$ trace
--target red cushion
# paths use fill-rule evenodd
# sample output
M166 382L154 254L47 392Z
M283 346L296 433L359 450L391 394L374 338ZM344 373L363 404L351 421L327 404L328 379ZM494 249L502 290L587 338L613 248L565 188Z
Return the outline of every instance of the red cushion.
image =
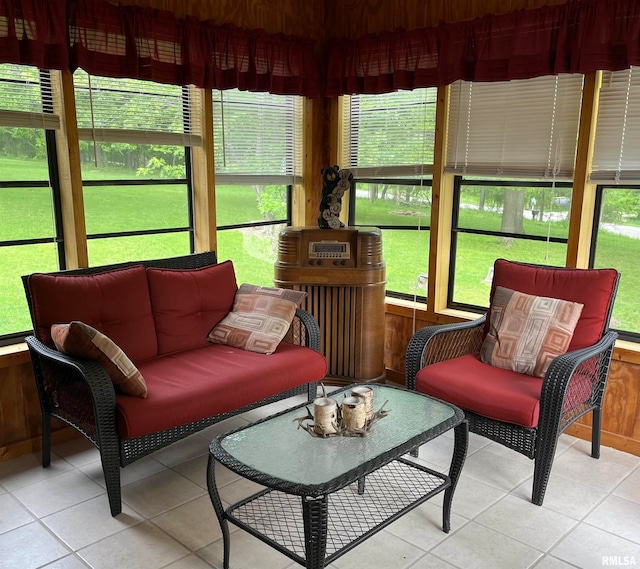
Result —
M117 395L117 418L120 437L131 438L159 431L236 409L291 388L324 378L327 370L325 358L315 350L282 342L271 356L222 345L209 344L205 346L159 357L139 365L148 387L148 398L144 399Z
M145 269L141 264L130 267L92 275L36 274L29 275L28 283L32 299L36 336L47 345L53 347L50 331L52 324L68 323L75 320L83 322L107 336L120 347L131 360L138 361L157 356L157 342Z
M216 324L229 313L233 304L237 286L234 268L231 260L219 264L197 269L184 270L151 268L147 269L152 308L156 326L158 341L158 353L162 354L207 345L207 335Z
M461 408L489 418L528 427L537 427L539 415L539 402L542 385L541 378L491 366L480 361L476 355L466 355L461 357L427 366L416 373L416 387L418 391L454 404Z
M539 267L498 258L494 264L494 272L491 291L491 300L497 285L532 295L550 297L584 304L580 318L575 328L574 334L568 349L570 351L592 345L600 339L608 323L607 317L618 273L615 269L580 269L549 267ZM485 333L489 328L489 313L485 327Z

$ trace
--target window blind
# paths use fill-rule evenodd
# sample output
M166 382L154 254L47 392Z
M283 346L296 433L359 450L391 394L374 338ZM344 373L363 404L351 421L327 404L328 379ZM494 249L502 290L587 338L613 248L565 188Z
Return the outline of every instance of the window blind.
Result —
M199 113L191 113L189 88L134 79L91 76L79 68L74 74L74 83L79 139L101 142L122 142L134 144L173 145L186 146L200 146L202 142Z
M27 128L60 129L60 118L53 113L51 87L47 71L40 72L37 68L23 65L5 64L0 64L0 126Z
M582 94L583 76L576 74L540 77L532 79L490 83L455 82L451 88L446 171L450 173L508 178L546 178L571 179L573 174Z
M597 120L591 181L640 182L640 68L634 67L627 70L611 72L604 72Z
M233 90L213 90L214 152L217 184L259 185L272 184L297 184L302 182L302 97L293 95L276 95L268 93Z
M343 127L342 138L346 163L340 166L350 169L356 178L377 177L394 177L431 175L432 171L435 128L435 116L437 88L429 88L372 95L353 95L344 98L342 123Z

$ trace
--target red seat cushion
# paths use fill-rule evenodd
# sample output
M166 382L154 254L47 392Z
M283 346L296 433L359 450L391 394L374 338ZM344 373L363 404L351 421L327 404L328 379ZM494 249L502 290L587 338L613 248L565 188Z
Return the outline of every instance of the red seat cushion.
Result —
M312 349L281 342L274 354L266 355L222 345L209 344L205 346L161 356L140 364L139 369L148 385L148 397L144 399L117 395L117 416L119 433L122 438L131 438L164 430L236 409L291 388L325 378L327 367L325 357Z
M158 340L158 354L165 354L186 349L207 345L207 337L212 328L229 313L233 305L237 284L233 265L230 260L219 264L197 269L165 269L151 268L147 269L152 309L155 320Z
M489 365L481 362L476 355L470 354L461 357L427 366L416 373L416 387L418 391L443 400L485 417L526 427L534 427L538 424L542 379Z
M28 283L32 300L36 336L48 346L54 347L50 331L52 324L64 324L75 320L83 322L104 334L120 347L129 358L135 362L155 357L157 353L157 341L145 268L141 264L130 267L92 275L34 274L29 276Z
M574 350L592 345L600 339L608 323L608 314L618 274L615 269L578 269L534 266L498 258L494 264L494 273L492 282L491 297L492 302L496 287L500 286L528 294L553 298L579 303L584 305L569 346L568 351ZM488 314L485 329L485 333L489 330L490 314Z

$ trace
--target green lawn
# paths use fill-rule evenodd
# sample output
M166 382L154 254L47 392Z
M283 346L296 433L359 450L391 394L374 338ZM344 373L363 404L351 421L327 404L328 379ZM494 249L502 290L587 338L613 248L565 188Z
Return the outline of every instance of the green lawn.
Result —
M182 185L121 186L89 187L85 189L86 220L88 233L180 227L188 224L186 187ZM488 305L489 285L482 282L497 257L554 265L564 265L567 246L542 242L518 240L508 247L495 237L465 234L458 237L454 297L455 302ZM31 328L20 276L31 272L57 270L54 244L0 247L0 335ZM640 288L640 240L604 233L599 238L596 266L615 266L622 274L612 325L622 329L640 332L639 311L637 292ZM233 259L238 282L272 285L274 262L276 255L278 228L218 231L218 256L220 260ZM52 205L48 188L22 188L18 189L0 189L0 240L46 237L53 235ZM424 296L424 283L418 283L418 275L428 273L429 230L384 230L383 235L383 251L387 266L387 289ZM167 234L90 240L88 246L90 263L94 265L129 260L186 254L189 250L188 233ZM431 219L428 205L420 210L385 200L358 200L358 225L427 225ZM216 189L218 225L229 225L262 219L252 188L223 186ZM0 169L3 179L46 179L46 163L0 158ZM461 226L495 230L500 229L500 215L496 212L462 209L460 217ZM566 237L569 228L566 220L546 223L524 219L525 233ZM99 173L105 179L123 179L135 177L135 173L120 168Z

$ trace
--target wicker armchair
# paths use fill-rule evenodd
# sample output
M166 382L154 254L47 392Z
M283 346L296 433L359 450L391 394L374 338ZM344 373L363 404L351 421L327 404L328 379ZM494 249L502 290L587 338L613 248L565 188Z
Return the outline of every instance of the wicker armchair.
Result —
M480 361L478 355L489 327L490 312L478 319L468 323L431 326L418 330L410 340L406 354L406 388L423 392L455 404L464 410L469 422L470 431L489 438L534 460L532 503L542 505L552 466L559 435L573 422L588 412L593 413L591 457L599 458L602 407L616 333L608 330L613 305L620 275L613 269L571 269L510 262L500 259L495 264L491 295L492 302L496 285L530 294L562 299L585 304L568 351L552 360L543 379L497 368ZM523 395L518 390L529 390L529 404L534 401L532 419L521 424L503 419L503 415L512 415Z

